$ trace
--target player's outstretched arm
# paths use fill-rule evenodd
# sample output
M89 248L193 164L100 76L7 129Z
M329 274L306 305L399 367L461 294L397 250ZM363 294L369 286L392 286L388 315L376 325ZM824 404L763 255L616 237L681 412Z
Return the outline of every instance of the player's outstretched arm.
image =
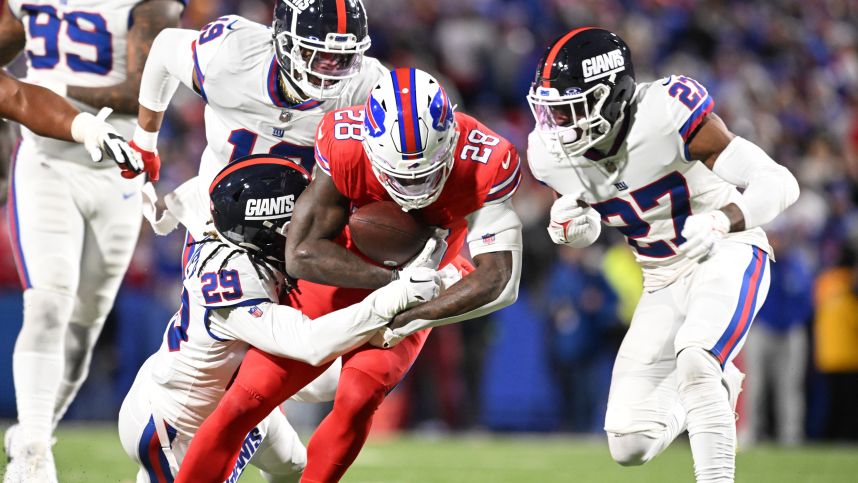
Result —
M23 25L19 19L17 18L0 1L0 66L5 66L14 60L24 48L26 41L26 35Z
M165 112L180 82L193 89L199 90L193 73L192 46L198 35L197 31L169 28L160 32L154 40L143 70L139 93L138 121L133 136L132 145L140 154L146 166L146 171L152 181L159 180L160 160L157 149L157 141ZM124 177L133 177L131 173L123 172Z
M749 141L734 135L717 115L710 113L703 119L703 123L688 145L690 158L700 160L719 177L736 186L745 189L736 202L730 203L719 210L688 216L681 235L687 240L679 247L679 251L690 258L699 258L711 253L716 241L726 233L746 230L768 223L797 200L799 193L799 187L796 179L786 168L778 164L760 148Z
M514 303L517 298L521 271L521 255L522 247L521 222L512 209L511 202L507 200L501 204L485 206L469 217L469 246L476 268L432 301L412 308L397 315L390 326L399 339L424 328L450 324L483 316ZM483 234L494 234L493 238L484 238Z
M113 86L95 88L76 86L67 86L67 96L97 107L109 107L118 113L129 114L136 114L138 109L138 97L141 79L145 63L154 40L164 28L178 27L183 6L177 0L146 0L135 7L132 12L133 25L128 34L126 80Z
M212 319L211 331L226 335L232 339L244 341L262 351L275 356L289 358L317 366L324 364L367 342L379 328L386 326L397 313L436 297L440 290L440 278L435 270L425 268L414 270L408 280L396 280L373 292L361 302L311 320L295 308L268 303L258 305L261 314L251 315L245 307L218 309L217 317Z
M105 154L111 158L124 170L139 172L143 167L131 149L112 127L103 120L106 115L97 117L87 113L82 113L60 96L45 88L17 80L0 71L0 116L20 123L38 135L82 143L93 155L93 161L101 161Z
M342 231L348 220L349 201L338 191L331 178L326 174L319 172L302 195L298 199L288 233L286 247L286 269L291 276L313 282L342 287L375 289L383 286L391 281L393 273L389 270L368 263L333 241Z
M71 129L72 122L79 111L64 99L51 91L42 87L20 81L0 71L0 117L21 123L29 129L39 135L69 141L73 141Z

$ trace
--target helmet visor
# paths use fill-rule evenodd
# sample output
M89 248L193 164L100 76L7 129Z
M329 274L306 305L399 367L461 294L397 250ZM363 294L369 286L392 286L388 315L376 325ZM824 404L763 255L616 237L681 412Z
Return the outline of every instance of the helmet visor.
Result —
M607 131L606 121L601 117L600 110L608 93L606 85L598 84L587 91L565 96L546 96L538 95L539 89L532 90L528 98L529 103L536 122L536 127L540 134L557 144L556 148L569 155L578 155L597 142L604 136L594 136L595 128L599 126L602 133Z
M424 176L414 177L409 177L399 176L382 172L380 174L381 180L395 192L405 198L416 199L426 196L430 196L438 190L444 177L443 168Z
M362 60L362 54L355 52L334 51L326 49L318 49L300 45L299 50L302 59L307 68L308 81L315 85L319 86L326 81L330 84L352 77L360 71Z

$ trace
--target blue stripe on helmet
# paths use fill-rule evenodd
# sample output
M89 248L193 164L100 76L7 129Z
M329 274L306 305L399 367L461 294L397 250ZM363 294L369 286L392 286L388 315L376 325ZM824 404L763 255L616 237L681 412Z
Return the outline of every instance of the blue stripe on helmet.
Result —
M416 69L412 68L411 67L410 72L411 89L410 90L413 124L415 132L415 140L416 144L415 149L415 153L419 153L423 151L422 142L418 121L416 89Z

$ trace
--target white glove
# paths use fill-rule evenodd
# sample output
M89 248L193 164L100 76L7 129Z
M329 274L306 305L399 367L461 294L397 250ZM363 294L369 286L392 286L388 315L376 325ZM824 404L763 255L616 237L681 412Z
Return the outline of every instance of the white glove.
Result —
M434 269L422 267L409 270L406 276L389 284L375 293L386 291L376 297L373 305L376 312L392 319L397 314L412 307L429 301L437 297L441 290L441 277ZM369 343L377 347L388 348L392 347L401 340L404 336L396 336L388 326L377 331Z
M396 333L388 327L383 327L376 332L369 342L372 346L385 349L389 349L397 345L405 336L396 335Z
M547 231L554 244L565 245L576 248L582 248L590 245L599 237L601 230L601 219L599 213L590 207L581 207L578 203L579 195L565 195L555 200L550 212L550 221Z
M450 288L454 284L462 279L462 273L452 264L448 264L441 269L436 272L440 275L441 285L441 290L442 292Z
M400 279L393 281L372 293L372 304L374 311L382 317L391 319L397 314L412 307L436 298L439 294L441 289L441 277L433 268L420 267L405 272Z
M94 162L102 162L106 154L124 171L128 170L137 173L142 172L144 167L142 159L105 119L113 111L108 108L103 108L96 117L88 113L80 113L72 120L71 131L73 139L77 142L82 143L91 156Z
M447 249L447 244L445 240L449 233L448 229L435 228L433 233L428 240L421 251L399 269L395 271L398 278L407 278L407 274L412 271L419 268L426 268L437 269Z
M677 248L679 253L693 260L707 258L716 252L718 243L730 229L730 220L722 210L715 210L705 213L687 216L681 235L687 240Z

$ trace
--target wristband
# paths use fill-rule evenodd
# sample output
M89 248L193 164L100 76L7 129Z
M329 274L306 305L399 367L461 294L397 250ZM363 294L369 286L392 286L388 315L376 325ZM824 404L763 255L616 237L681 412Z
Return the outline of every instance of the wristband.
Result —
M146 131L138 124L135 129L132 140L137 146L143 150L151 152L157 152L157 142L159 133L158 131L152 132Z
M99 122L95 116L86 112L82 112L76 115L71 124L71 137L75 142L83 144L86 140L86 134Z

